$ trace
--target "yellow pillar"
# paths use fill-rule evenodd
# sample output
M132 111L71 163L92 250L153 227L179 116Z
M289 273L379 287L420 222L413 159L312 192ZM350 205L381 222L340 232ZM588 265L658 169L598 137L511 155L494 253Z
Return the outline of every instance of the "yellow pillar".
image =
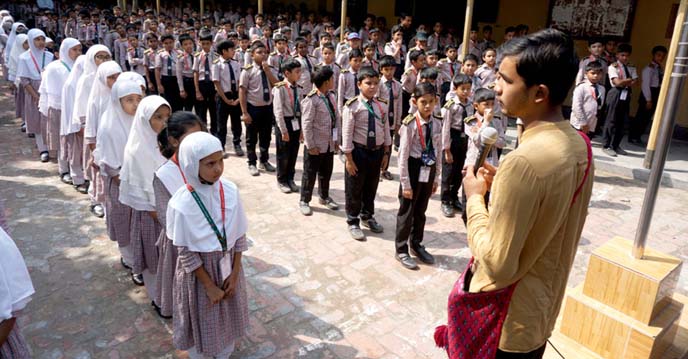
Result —
M160 0L156 0L156 16L159 16L160 14Z
M342 0L341 5L341 13L340 34L340 42L344 42L345 38L346 17L347 15L347 0Z
M464 26L463 43L463 47L461 55L461 60L463 60L469 52L470 33L472 21L473 12L474 4L474 0L468 0L466 4L465 22Z
M263 14L263 0L258 0L258 14Z

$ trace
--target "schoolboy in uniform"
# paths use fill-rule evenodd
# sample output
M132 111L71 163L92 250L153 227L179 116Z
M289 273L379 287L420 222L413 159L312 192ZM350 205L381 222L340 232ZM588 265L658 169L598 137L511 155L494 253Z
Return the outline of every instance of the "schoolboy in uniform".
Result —
M217 121L214 127L211 121L211 133L218 137L224 149L226 142L228 116L230 119L233 138L234 151L237 156L243 156L243 151L241 147L242 124L241 123L241 108L239 105L240 81L240 65L233 59L234 51L234 43L230 40L226 40L217 45L217 50L220 55L214 62L212 78L217 96Z
M446 57L438 61L438 66L442 74L443 83L442 83L440 91L442 101L442 105L446 101L446 97L451 88L452 81L455 75L459 74L461 70L461 64L458 59L457 45L451 44L446 47L445 53Z
M389 124L386 111L387 103L379 99L375 99L379 85L379 76L371 67L360 68L357 78L357 84L360 91L359 95L347 101L342 111L342 143L341 148L346 157L345 187L347 220L350 234L354 240L364 241L366 238L359 225L360 221L374 233L383 233L383 227L374 219L374 201L378 186L381 168L385 167L390 155L391 141Z
M210 115L210 122L211 134L217 137L217 112L216 91L212 76L212 69L215 65L216 53L212 50L213 42L213 35L207 31L202 33L200 37L201 51L197 52L195 56L193 69L194 73L194 84L196 96L194 107L196 113L204 124L205 123Z
M442 142L442 118L433 114L438 98L432 83L421 83L414 89L413 104L418 110L413 114L408 115L403 121L400 130L399 162L400 180L399 196L400 206L397 214L395 239L396 245L396 253L395 258L407 269L416 270L418 267L415 260L409 256L409 247L414 255L422 262L428 264L434 264L434 257L426 251L422 243L426 218L425 214L431 195L437 191L440 183L439 169L441 160Z
M349 61L348 68L341 71L338 84L337 91L338 96L337 99L337 106L340 112L343 113L343 105L349 100L359 95L360 91L358 85L357 76L361 68L363 53L358 49L353 49L348 56Z
M387 103L388 119L390 130L390 135L394 140L398 147L398 136L394 137L400 127L402 115L402 92L401 83L394 78L397 65L393 57L389 55L384 55L380 61L381 79L378 94L378 98L385 100ZM388 180L394 179L388 169L389 165L389 160L386 167L382 168L381 176Z
M330 68L333 72L334 88L333 92L337 95L337 92L336 92L339 81L340 74L342 70L341 66L335 62L335 49L333 44L329 43L323 45L322 52L321 51L322 61L317 65L321 67L326 67Z
M638 110L629 130L629 142L643 147L641 136L645 133L648 124L652 119L655 112L661 84L664 75L663 64L667 54L667 48L663 46L655 46L652 50L652 61L642 70L641 77L641 93L639 99L639 103Z
M587 71L586 70L587 64L593 61L599 61L603 68L603 77L602 81L606 81L607 71L608 64L606 60L603 56L604 48L604 44L602 39L598 38L593 38L588 40L588 44L589 56L581 59L579 63L579 70L577 74L575 83L577 84L582 82L587 79L586 75Z
M157 82L155 73L156 65L156 61L158 49L158 38L152 34L148 34L146 37L146 41L148 45L148 49L144 50L144 66L147 70L145 75L148 86L148 94L158 94Z
M287 46L287 38L282 34L276 33L273 38L275 45L275 51L271 52L268 58L268 63L273 69L274 74L280 81L283 80L283 75L281 71L281 65L291 58Z
M405 115L409 113L410 105L410 101L416 85L418 81L419 73L425 65L425 56L423 50L414 49L409 52L408 58L410 59L411 67L405 71L401 78L402 90L402 113Z
M145 60L145 51L143 47L139 45L138 38L137 36L129 36L129 44L130 46L127 51L127 60L130 66L131 66L131 70L144 76L145 76L147 72L147 68L144 64Z
M313 214L309 204L312 197L313 190L317 177L319 194L319 203L331 210L336 210L340 207L329 195L330 181L333 169L334 154L338 151L338 145L342 126L340 114L334 104L334 75L330 67L317 67L314 72L312 78L314 89L302 101L303 117L302 121L303 129L304 154L301 193L299 207L302 214L308 216Z
M362 61L362 66L371 66L374 70L379 72L379 64L375 57L375 50L376 46L373 42L368 42L363 46L364 53L364 57Z
M177 82L180 89L180 96L182 100L182 107L184 111L192 111L196 98L196 94L194 80L194 62L195 58L194 49L194 40L188 35L184 34L179 37L179 41L183 50L178 56L176 67L176 72Z
M413 67L412 60L410 55L414 50L421 51L425 53L427 45L427 36L425 32L417 32L415 39L415 46L408 50L407 56L405 60L405 64L404 69L406 71L412 67Z
M240 77L240 85L239 96L242 113L241 118L246 125L246 144L247 148L249 173L253 176L259 176L259 169L274 173L275 167L268 162L273 118L271 87L278 81L273 74L267 62L267 56L265 46L262 42L254 42L251 47L253 63L243 68ZM257 158L255 148L260 140L260 163L258 169L256 166Z
M311 74L316 63L317 63L317 59L310 55L309 56L308 44L305 38L300 37L295 40L296 48L296 54L294 58L301 63L301 76L298 82L299 85L307 91L311 89L312 85L311 80Z
M474 108L470 100L472 89L472 79L464 74L457 74L452 81L455 96L446 102L442 110L443 123L442 128L443 157L442 166L441 211L445 217L454 217L455 210L462 210L461 202L459 201L458 194L462 179L462 172L467 150L467 138L464 131L464 120L473 114Z
M596 127L598 115L601 108L604 103L605 93L605 88L599 82L604 79L603 66L599 61L592 61L587 64L585 70L586 80L577 84L573 92L572 109L570 120L571 125L578 130L586 134L594 133Z
M235 52L235 59L241 66L245 66L250 64L250 59L249 46L250 42L248 37L244 34L238 33L239 49L238 47Z
M180 52L174 48L174 39L172 35L163 35L161 39L164 48L159 51L156 57L155 70L155 76L159 93L167 100L171 107L173 112L181 110L182 104L180 94L180 89L177 80L176 71L175 71Z
M606 98L607 110L604 132L603 151L611 157L615 157L619 154L624 155L628 154L620 146L625 130L625 126L628 121L630 107L631 87L637 82L638 76L635 68L629 64L629 57L632 52L632 47L628 44L620 44L617 49L616 57L617 61L611 64L608 68L608 76L613 86L608 93Z
M277 162L277 181L280 191L284 193L298 192L298 188L294 181L295 167L301 140L301 123L302 111L300 103L304 95L304 88L297 83L301 77L302 67L300 62L289 58L286 62L282 63L280 69L285 80L276 84L272 89L273 101L273 106L275 117L276 156Z

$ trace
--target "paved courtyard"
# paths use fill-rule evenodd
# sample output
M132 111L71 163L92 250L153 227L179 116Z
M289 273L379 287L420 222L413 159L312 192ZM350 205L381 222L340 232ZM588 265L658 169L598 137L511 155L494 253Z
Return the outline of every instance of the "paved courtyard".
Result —
M235 358L442 358L444 353L435 347L432 337L435 326L446 321L447 294L470 257L464 226L459 217L448 219L441 216L438 196L432 197L429 211L424 243L439 263L414 272L403 269L395 260L393 240L398 186L398 181L382 181L376 202L376 217L386 230L381 236L368 233L368 242L362 243L349 239L343 210L331 212L314 203L313 217L303 217L298 210L298 194L280 194L273 174L249 177L245 159L232 156L225 161L225 177L235 182L240 189L250 223L251 248L245 254L244 268L247 276L251 328L246 338L238 344ZM186 354L174 350L171 339L172 323L156 316L143 288L134 286L120 264L118 250L106 235L104 220L96 218L88 212L88 198L59 181L56 163L40 163L32 140L19 131L19 122L13 119L13 101L4 89L0 96L0 195L11 232L29 266L36 292L21 321L36 358L185 358ZM574 286L582 282L590 253L593 249L616 235L632 239L638 219L644 188L643 183L597 171L589 215L568 286ZM659 195L649 242L650 246L688 261L688 193L678 189L662 189ZM336 160L331 196L343 206L344 200L343 165ZM684 265L678 288L682 294L688 294L688 266ZM302 165L299 160L296 178L300 179ZM393 161L392 172L398 171Z

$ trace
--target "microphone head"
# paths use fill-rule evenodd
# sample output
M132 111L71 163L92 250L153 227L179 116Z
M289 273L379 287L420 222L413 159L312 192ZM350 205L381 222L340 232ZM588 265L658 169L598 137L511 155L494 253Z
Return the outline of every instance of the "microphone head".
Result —
M498 133L496 129L492 127L487 127L482 130L480 135L481 137L481 142L486 145L492 145L497 141L498 137Z

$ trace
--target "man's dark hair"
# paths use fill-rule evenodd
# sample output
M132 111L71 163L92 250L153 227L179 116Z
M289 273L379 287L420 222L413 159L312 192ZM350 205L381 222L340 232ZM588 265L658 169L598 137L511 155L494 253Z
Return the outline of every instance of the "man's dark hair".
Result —
M460 74L456 74L452 80L452 84L457 88L462 85L467 84L471 84L472 86L472 79L467 75L459 73Z
M326 82L332 78L334 74L333 70L328 66L320 66L315 68L312 74L311 79L312 83L318 88L322 86Z
M419 98L425 95L429 95L436 96L436 89L434 85L430 83L420 83L416 85L416 86L413 93L413 98Z
M182 44L186 41L190 41L193 42L193 40L190 35L186 34L181 34L178 39L180 44Z
M463 61L463 63L467 62L468 61L472 61L476 63L477 64L479 64L479 60L477 56L473 54L467 54Z
M206 32L202 32L201 36L199 38L200 41L213 41L213 36L211 32L205 31Z
M369 49L367 48L374 49L375 49L377 45L373 42L371 41L367 41L363 46L362 48L365 49Z
M352 49L349 53L349 59L358 58L363 58L363 54L361 50L359 49Z
M660 45L653 47L652 51L652 55L654 55L659 52L668 53L667 47Z
M409 59L412 63L413 62L417 61L420 57L420 56L424 56L425 54L423 50L416 49L409 51Z
M366 66L361 68L357 74L357 82L359 83L363 81L368 78L379 78L379 73L369 66Z
M434 67L424 67L420 72L420 78L423 79L428 79L432 81L434 81L438 78L439 74L439 72L438 68Z
M326 43L326 44L322 46L322 48L321 52L325 49L329 49L333 51L334 52L335 52L335 48L333 44L331 43Z
M280 70L283 74L287 71L291 71L297 68L301 68L301 63L293 58L289 58L289 59L283 62L280 66Z
M563 103L573 83L578 70L578 59L575 53L572 39L561 31L554 29L545 29L529 35L517 38L505 44L502 51L502 58L513 57L516 63L516 69L519 76L523 78L527 87L538 85L544 85L548 87L550 105L559 105Z
M505 31L505 34L512 32L515 32L516 30L516 28L512 26L508 26L507 28L506 26L504 33Z
M233 49L235 46L234 42L230 40L222 40L217 46L217 52L220 54L222 54L224 50L226 50Z
M307 40L303 37L297 37L294 41L295 48L298 48L299 45L303 45L302 44L307 46L308 45Z
M391 28L391 32L389 32L393 35L395 33L399 32L403 32L403 28L399 25L395 25Z
M264 43L258 40L257 40L253 42L250 47L250 51L252 52L260 48L266 49L264 48L266 48Z
M437 56L438 58L442 56L443 56L442 52L441 52L436 49L432 49L426 52L425 53L426 57L433 56Z
M630 44L626 43L622 43L617 46L617 53L626 53L631 54L632 52L632 47Z
M174 42L174 38L173 36L169 34L165 34L160 37L160 42L163 42L167 40L173 40Z
M599 61L595 60L590 62L585 66L585 71L586 73L590 71L596 71L594 72L602 71L603 69L602 63Z
M494 101L496 97L496 95L494 91L486 88L480 88L475 91L473 101L476 105L482 102L490 101Z
M490 25L485 25L483 28L483 32L486 31L493 31L493 27Z
M390 55L385 55L380 58L379 63L379 68L381 69L387 67L396 67L396 62L392 56Z

